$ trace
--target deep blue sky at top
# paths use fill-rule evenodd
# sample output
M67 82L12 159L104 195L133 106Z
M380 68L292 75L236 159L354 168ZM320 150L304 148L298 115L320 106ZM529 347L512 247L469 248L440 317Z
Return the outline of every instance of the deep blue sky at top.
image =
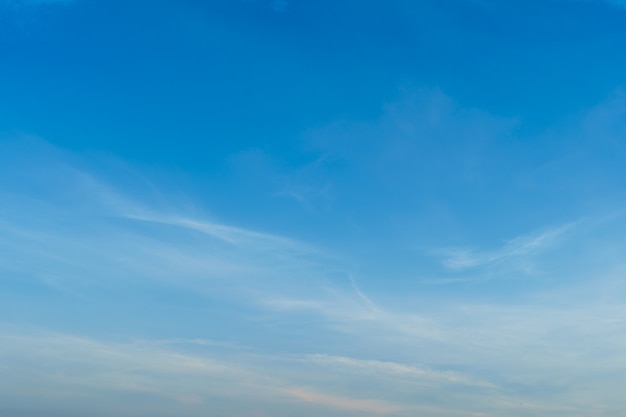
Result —
M492 2L457 0L429 1L292 1L283 9L266 1L215 0L170 2L82 1L69 8L47 5L34 16L15 21L15 12L3 10L1 83L3 131L37 126L37 133L53 143L73 149L105 148L122 157L141 162L155 161L199 172L216 170L224 155L249 146L270 146L288 159L302 155L294 138L310 127L326 124L339 118L369 118L381 111L381 102L393 100L401 87L437 86L460 102L506 117L523 115L526 127L541 128L605 98L622 81L626 60L623 48L626 37L626 15L601 2L559 0Z

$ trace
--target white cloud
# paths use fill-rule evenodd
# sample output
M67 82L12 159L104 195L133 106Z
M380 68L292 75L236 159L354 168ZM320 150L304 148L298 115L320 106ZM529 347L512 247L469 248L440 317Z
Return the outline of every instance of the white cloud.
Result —
M357 359L348 357L318 354L308 356L306 360L331 368L336 371L344 369L369 378L387 378L391 377L406 378L429 384L449 384L488 388L495 388L495 386L489 382L478 380L456 372L446 371L440 371L408 364L386 361Z
M464 270L483 266L496 264L504 262L512 258L518 258L549 249L557 245L559 241L574 225L574 223L550 229L534 234L517 237L508 241L499 249L488 251L475 250L463 248L452 248L440 249L434 252L443 256L443 265L453 270Z

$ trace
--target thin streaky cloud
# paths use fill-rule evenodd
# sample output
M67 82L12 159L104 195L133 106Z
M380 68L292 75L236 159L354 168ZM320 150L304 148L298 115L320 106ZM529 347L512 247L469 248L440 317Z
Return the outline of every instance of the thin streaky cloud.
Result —
M310 245L285 237L242 228L204 219L200 217L182 213L181 209L174 204L167 204L160 208L149 201L143 201L98 178L94 175L83 170L79 170L73 167L66 167L73 175L77 185L99 205L98 210L107 211L112 215L127 219L158 224L175 226L203 233L230 244L241 247L264 249L275 249L280 248L294 252L322 254L320 250L315 248ZM160 198L167 198L153 185L151 191L157 191ZM142 183L148 180L142 179Z
M309 389L301 388L290 388L283 391L288 395L293 397L299 400L318 405L352 411L356 411L365 413L382 414L388 414L401 411L402 407L380 401L367 399L357 399L349 398L323 393Z
M334 369L346 369L354 372L360 375L367 375L370 377L376 377L381 375L413 378L419 381L433 382L447 384L454 384L488 388L496 388L495 385L489 382L478 380L456 372L446 371L440 371L408 364L386 361L357 359L349 357L317 354L307 356L306 360L316 364L327 366Z
M124 218L141 221L176 226L203 233L221 240L235 246L249 246L257 243L270 244L275 247L280 246L286 249L289 248L301 250L305 250L306 246L284 237L254 231L198 219L182 217L174 215L170 216L166 214L148 213L144 214L132 214L122 215ZM259 245L260 248L268 246Z
M454 270L466 270L478 267L500 263L509 259L528 255L545 250L555 246L563 236L573 228L576 223L572 223L547 230L539 233L522 236L517 237L506 242L502 248L490 251L480 250L475 250L464 248L452 248L440 249L434 252L443 257L443 265L447 268Z

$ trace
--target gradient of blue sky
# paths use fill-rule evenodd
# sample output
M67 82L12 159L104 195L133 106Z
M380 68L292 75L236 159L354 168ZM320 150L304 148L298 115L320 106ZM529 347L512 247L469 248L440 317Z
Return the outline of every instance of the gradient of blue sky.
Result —
M0 414L10 416L332 416L622 416L626 411L626 193L626 9L621 1L581 0L340 0L134 0L0 0Z

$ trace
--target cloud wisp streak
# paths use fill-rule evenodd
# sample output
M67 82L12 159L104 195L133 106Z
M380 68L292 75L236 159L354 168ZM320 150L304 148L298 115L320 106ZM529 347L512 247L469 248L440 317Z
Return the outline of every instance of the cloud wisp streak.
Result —
M558 244L559 240L576 225L572 223L563 226L554 228L535 234L517 237L508 241L500 249L489 251L474 250L461 248L448 248L435 251L443 255L443 265L452 270L462 271L474 268L498 264L514 258L519 258L550 249Z
M287 389L285 392L289 395L306 402L345 410L379 414L388 414L401 411L401 407L395 406L379 401L373 400L353 399L320 393L315 391L299 388Z

